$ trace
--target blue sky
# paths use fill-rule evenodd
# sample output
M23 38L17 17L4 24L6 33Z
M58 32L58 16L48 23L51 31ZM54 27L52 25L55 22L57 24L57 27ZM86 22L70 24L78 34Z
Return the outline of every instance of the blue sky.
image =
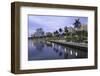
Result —
M69 27L74 25L73 24L75 21L75 19L79 18L81 23L84 24L88 24L88 18L86 17L82 17L68 16L50 16L36 15L29 15L28 18L28 36L32 36L30 35L33 34L36 30L38 28L44 28L42 29L46 32L54 32L54 31L59 29L60 28L64 28L65 26Z

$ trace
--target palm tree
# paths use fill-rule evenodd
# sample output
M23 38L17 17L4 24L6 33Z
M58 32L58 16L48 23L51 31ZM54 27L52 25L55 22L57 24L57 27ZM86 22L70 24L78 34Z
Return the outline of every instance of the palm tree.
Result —
M74 26L74 28L80 28L81 26L81 24L80 19L75 19L75 23L73 24Z
M62 37L62 33L64 31L60 28L59 27L60 39Z
M55 32L57 37L59 34L59 32L56 30Z
M58 37L59 33L57 30L53 32L55 38Z
M61 34L63 30L60 28L59 27L59 31Z
M73 27L77 29L76 31L77 36L78 34L79 40L80 42L81 40L81 35L82 37L81 33L82 32L78 30L79 28L80 30L81 24L80 19L75 19L75 23L73 25L75 26Z
M64 32L67 33L68 33L68 27L66 27L68 26L64 27Z

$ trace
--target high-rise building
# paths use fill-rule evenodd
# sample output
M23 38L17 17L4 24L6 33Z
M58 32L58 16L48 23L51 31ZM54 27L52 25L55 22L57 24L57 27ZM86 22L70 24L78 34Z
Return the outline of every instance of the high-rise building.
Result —
M34 37L43 37L44 36L44 32L42 28L40 28L36 29L36 32L34 33Z

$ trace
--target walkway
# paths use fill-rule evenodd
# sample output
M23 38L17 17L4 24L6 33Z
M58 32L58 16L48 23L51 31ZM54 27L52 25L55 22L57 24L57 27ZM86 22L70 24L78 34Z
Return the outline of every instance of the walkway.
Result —
M56 43L59 44L70 47L83 50L87 50L88 49L88 45L85 43L81 43L71 42L67 42L64 40L51 40L50 42Z

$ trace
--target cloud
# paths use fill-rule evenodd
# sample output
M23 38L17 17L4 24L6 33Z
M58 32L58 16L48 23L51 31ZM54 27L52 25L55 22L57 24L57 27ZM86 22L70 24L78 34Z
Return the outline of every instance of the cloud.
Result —
M42 16L38 15L30 15L28 18L29 23L28 21L29 25L28 24L29 29L29 35L33 33L33 31L34 33L36 29L39 28L43 28L45 32L52 32L59 29L60 28L64 28L65 26L69 26L73 24L75 19L78 18L80 18L80 20L82 23L83 25L83 23L86 24L87 24L88 18L86 17L78 17L64 16L44 16L40 15Z

